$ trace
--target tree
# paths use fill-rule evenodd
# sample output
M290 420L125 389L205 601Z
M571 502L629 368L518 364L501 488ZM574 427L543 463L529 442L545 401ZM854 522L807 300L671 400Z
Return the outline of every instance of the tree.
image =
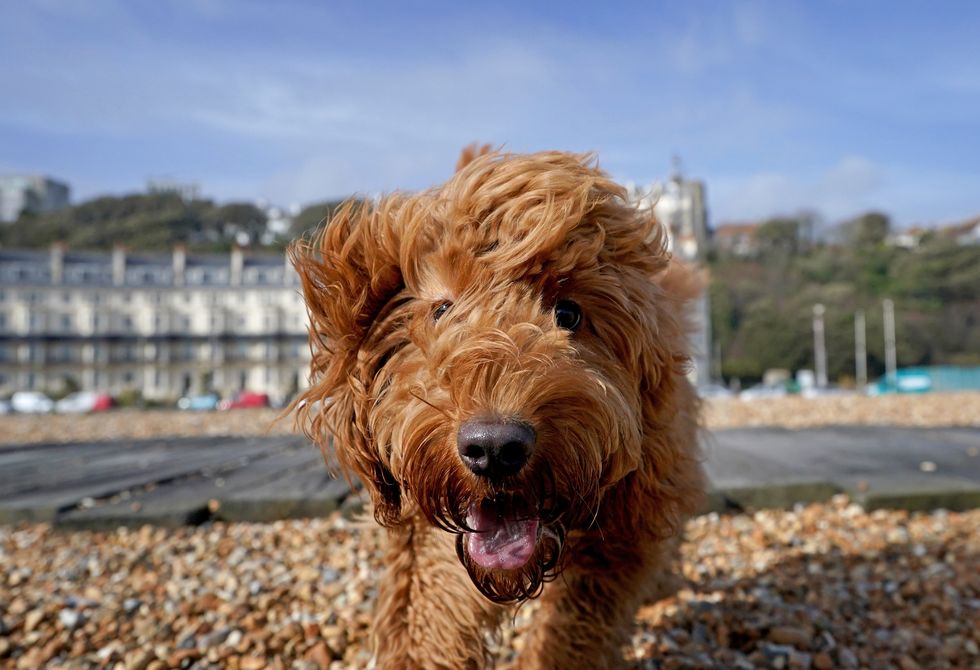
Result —
M784 260L798 254L801 247L801 224L799 220L794 218L775 218L767 221L760 225L755 234L760 254L763 258Z
M853 248L864 250L883 245L889 234L891 227L890 220L887 215L877 212L868 212L847 222L842 225L842 230L845 242Z

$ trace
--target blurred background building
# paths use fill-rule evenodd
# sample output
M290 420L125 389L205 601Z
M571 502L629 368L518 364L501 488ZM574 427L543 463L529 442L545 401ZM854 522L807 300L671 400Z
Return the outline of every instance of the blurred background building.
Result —
M642 210L652 211L658 221L666 227L669 239L669 247L672 253L686 262L699 267L703 267L709 243L709 235L704 182L687 179L681 173L680 161L675 158L673 173L667 181L655 181L646 187L630 184L627 188L630 199ZM700 387L711 382L711 333L708 297L706 291L691 308L696 328L693 338L693 367L690 378Z
M112 393L138 392L145 399L163 401L194 393L217 392L226 396L244 390L266 393L275 400L284 400L305 384L308 370L306 315L296 276L283 254L251 254L236 248L229 254L190 254L180 245L169 254L129 253L118 244L110 253L73 251L58 243L47 250L0 250L0 395L20 390L55 391L68 388Z
M43 175L11 174L13 175L0 175L0 223L10 223L16 221L22 213L37 214L53 211L69 206L70 190L68 185Z

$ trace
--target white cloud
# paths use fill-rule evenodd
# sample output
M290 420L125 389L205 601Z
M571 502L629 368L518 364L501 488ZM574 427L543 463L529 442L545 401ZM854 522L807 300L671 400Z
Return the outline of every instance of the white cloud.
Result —
M719 177L708 184L715 194L712 198L716 221L728 219L752 219L795 212L804 209L815 209L831 219L845 217L883 204L879 197L886 180L881 168L869 159L859 156L844 156L837 163L809 174L759 173L742 177Z
M809 210L818 212L831 222L842 220L870 210L882 211L893 216L894 223L899 226L960 220L980 213L976 197L976 184L980 183L980 174L964 174L957 172L918 171L915 167L883 165L862 156L848 155L829 166L809 173L792 174L780 172L758 173L746 176L722 176L707 179L712 218L715 225L730 221L758 219Z

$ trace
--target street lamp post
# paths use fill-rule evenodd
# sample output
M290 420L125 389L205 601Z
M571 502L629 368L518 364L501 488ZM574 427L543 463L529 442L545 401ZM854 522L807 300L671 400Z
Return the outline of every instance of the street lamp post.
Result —
M823 318L825 311L823 304L816 304L813 308L814 355L815 359L816 384L817 388L825 388L828 382L827 377L827 363L824 330L824 322Z
M886 299L882 301L883 309L883 316L885 352L886 378L890 384L894 384L896 381L897 361L895 327L894 304L891 299Z
M856 384L859 389L864 387L867 383L867 365L866 342L866 326L864 310L858 310L855 314L855 362Z

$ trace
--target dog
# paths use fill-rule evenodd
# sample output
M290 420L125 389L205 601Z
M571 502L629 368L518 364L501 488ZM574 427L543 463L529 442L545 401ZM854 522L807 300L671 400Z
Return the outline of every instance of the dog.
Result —
M387 529L386 571L380 584L372 637L377 669L476 669L490 665L491 634L512 605L537 597L541 605L515 667L526 669L620 668L637 608L666 588L683 522L699 508L704 485L697 444L699 402L686 374L689 368L687 304L700 293L700 278L669 255L665 227L627 202L625 191L600 170L593 156L550 152L521 155L474 147L465 150L455 173L445 184L425 191L345 204L314 237L292 243L288 253L300 277L310 319L311 385L297 397L298 418L306 433L368 490L376 521Z

